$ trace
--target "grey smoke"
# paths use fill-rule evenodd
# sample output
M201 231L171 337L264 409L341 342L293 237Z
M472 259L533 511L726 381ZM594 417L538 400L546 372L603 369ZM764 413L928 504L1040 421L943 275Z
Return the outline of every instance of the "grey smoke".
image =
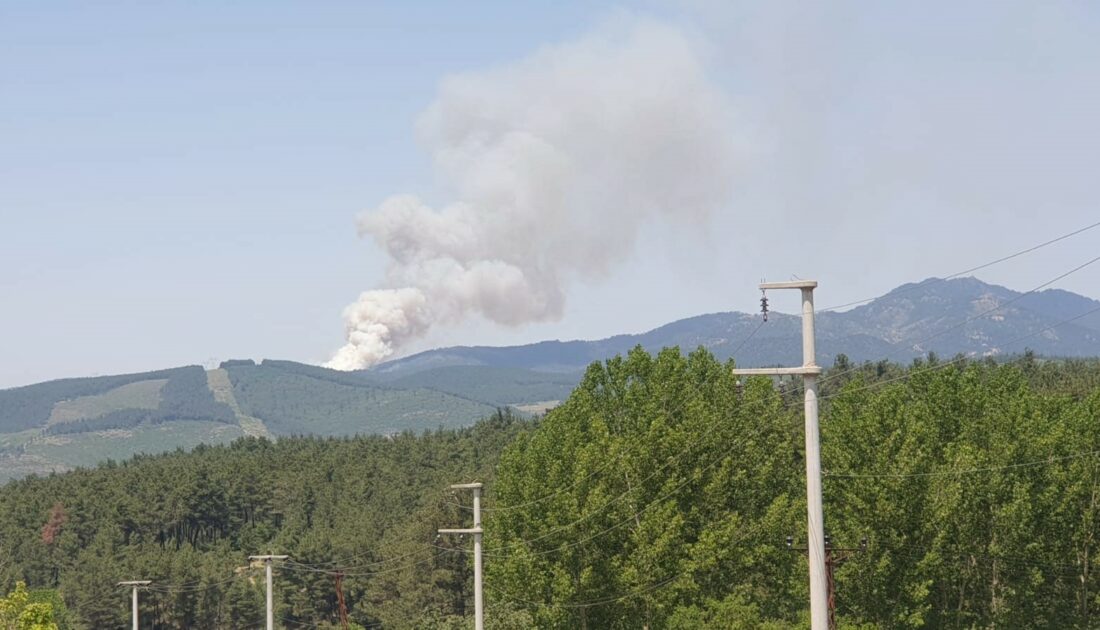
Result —
M572 42L546 48L509 66L447 78L417 127L441 177L456 201L435 209L411 193L392 196L359 218L360 235L369 237L391 257L384 287L364 292L344 311L348 341L326 365L339 369L362 369L383 360L439 323L453 323L474 315L508 327L561 318L569 284L579 278L599 278L631 255L639 229L645 222L661 219L678 223L703 222L710 211L727 203L733 182L735 143L727 105L719 88L708 78L695 40L679 29L652 21L630 19Z

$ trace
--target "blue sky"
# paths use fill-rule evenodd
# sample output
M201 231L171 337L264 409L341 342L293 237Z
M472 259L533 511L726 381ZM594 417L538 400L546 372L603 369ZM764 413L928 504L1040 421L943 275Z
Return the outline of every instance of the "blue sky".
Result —
M753 310L759 277L817 276L823 303L839 303L883 292L901 283L956 271L1099 220L1100 116L1100 12L1093 3L923 3L904 8L894 3L494 3L235 2L159 3L0 2L0 369L0 388L60 377L143 370L240 356L322 361L343 342L342 308L383 279L387 257L356 234L355 216L392 194L412 192L431 200L442 195L437 175L413 128L445 77L512 64L544 46L578 39L610 19L654 18L697 40L711 78L727 94L744 152L734 173L734 197L704 225L644 225L631 259L600 279L573 283L562 320L507 329L475 319L435 329L420 345L517 342L640 331L683 316L719 310ZM1024 291L1095 255L1100 235L1091 233L980 274L984 278ZM1096 298L1100 272L1089 268L1058 285Z

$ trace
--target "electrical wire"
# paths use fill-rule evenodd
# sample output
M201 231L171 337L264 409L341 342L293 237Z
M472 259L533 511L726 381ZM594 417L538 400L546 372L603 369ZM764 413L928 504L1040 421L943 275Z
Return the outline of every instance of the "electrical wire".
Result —
M516 504L512 504L505 506L484 506L480 508L482 513L505 512L530 507L572 491L581 485L590 481L597 476L616 466L620 461L624 460L631 451L625 450L619 453L617 457L580 479L567 486L561 487L548 494ZM732 354L736 354L748 341L752 339L761 328L766 320L762 320L750 333L747 337L741 341ZM468 511L472 511L472 507L461 503L448 501L447 504ZM713 377L709 374L704 381L698 385L700 389L712 384ZM675 410L669 411L669 415L675 415L683 410L684 403L680 403Z
M427 543L423 552L433 552L431 557L399 566L373 571L360 571L353 569L348 570L340 569L328 569L307 567L289 566L284 567L287 571L296 572L314 573L334 576L340 574L346 577L373 577L402 571L427 564L446 554L445 552L454 553L457 551ZM438 551L432 551L433 546Z
M436 545L425 545L438 550L430 557L422 560L383 570L361 570L367 567L381 565L424 553L430 549L423 549L393 558L358 566L336 568L328 566L312 565L291 560L282 561L279 566L285 570L295 572L307 572L330 575L342 574L347 577L361 576L368 577L401 571L431 562L445 553L466 553L465 549L452 549ZM572 528L592 518L636 491L631 489L613 498L595 510L572 522L544 533L533 539L515 541L501 547L486 549L484 555L500 557L512 554L500 553L506 549L534 543ZM620 523L565 547L552 548L551 552L558 551L591 541L631 522L656 504L670 498L691 482L691 477L671 491L643 508ZM682 459L698 445L699 441L692 441L683 451L671 457L659 468L638 482L640 486L651 480L670 466ZM708 470L725 459L737 447L764 432L762 427L755 432L742 435L740 439L702 470ZM753 405L765 405L774 401L756 400ZM681 403L673 413L678 413L686 403ZM715 376L708 375L704 385L709 383Z
M763 326L767 322L766 318L762 318L758 325L756 326L748 336L739 343L731 353L731 356L735 356L756 334Z
M996 306L969 317L960 322L938 331L915 342L909 344L918 347L933 339L1004 308L1058 281L1099 261L1100 255L1047 281ZM818 381L820 385L862 368L855 366L837 373L832 374Z
M201 581L176 585L168 583L154 582L140 588L147 591L167 594L193 592L199 592L216 588L234 581L243 577L243 575L236 574L228 578L223 580L212 582L205 582Z
M1100 455L1100 450L1085 453L994 467L986 467L955 471L901 474L879 474L827 473L823 476L837 478L911 477L924 476L931 477L956 476L1008 469L1052 464L1059 461ZM325 568L292 561L280 564L284 570L332 574L341 573L346 576L374 576L407 569L433 561L444 554L437 550L430 558L387 570L359 572L365 567L379 566L424 553L424 549L399 556L350 568L353 570ZM583 608L613 603L659 589L684 575L680 574L623 595L584 602L557 604L519 600L513 600L519 603L566 608ZM591 536L566 545L532 553L538 555L562 551L588 542L635 520L651 508L675 495L694 479L690 477L671 491L653 501L623 521ZM1097 257L997 306L940 331L916 343L918 345L1005 307L1063 278L1100 260ZM511 555L500 551L540 541L582 523L633 492L628 490L587 516L528 540L521 540L499 547L485 550L487 556L506 557ZM1098 222L1040 244L937 280L944 281L992 266L1034 251L1099 226ZM146 589L158 593L195 592L215 588L238 579L241 575L217 582L174 585L152 584ZM520 504L497 508L482 508L487 512L528 507L567 492L602 472L598 470L567 488L561 488L551 494ZM1019 338L1010 343L1018 342L1100 310L1097 308ZM730 448L702 469L693 472L703 472L728 459L734 449ZM735 348L734 354L741 350L764 325L762 320ZM640 485L654 476L688 453L693 444L642 481ZM875 297L823 309L818 312L834 310L870 301ZM878 386L915 375L912 371L902 377L876 382L872 386ZM961 359L937 365L917 373L934 369L942 369ZM851 369L822 379L822 383L855 370ZM444 552L465 552L460 549L452 549L431 545ZM923 283L904 290L911 291L921 287ZM288 622L304 625L303 623L283 618ZM826 398L853 391L847 390ZM619 458L626 457L628 451L624 451ZM702 385L709 384L709 375ZM328 561L329 566L338 562ZM354 557L367 555L369 551ZM319 627L311 624L305 627Z
M305 563L289 560L284 561L284 565L297 567L303 570L315 570L319 572L335 573L349 569L354 570L364 569L375 566L380 566L419 555L423 553L425 549L421 548L417 550L396 556L362 564L357 564L350 562L327 561L323 563ZM410 540L400 542L402 544L423 544ZM352 557L362 557L369 554L370 550Z
M951 360L921 368L911 369L904 374L894 377L873 382L862 386L845 389L819 398L825 400L844 395L877 388L890 383L908 379L914 376L946 368L956 364L972 360L972 357L961 356ZM1070 318L1065 319L1014 339L1004 345L1011 346L1056 328L1100 311L1100 307L1096 307L1085 312ZM855 370L847 370L843 373L851 372ZM823 379L820 383L829 379Z
M1002 257L941 278L932 279L929 283L943 282L984 269L1029 253L1090 230L1100 226L1100 222L1096 222L1044 242ZM840 309L873 301L882 296L875 296L821 309L817 312L835 311ZM896 290L891 293L894 295L901 295L928 285L923 282L905 289Z
M836 473L823 473L825 477L844 479L897 478L940 477L952 477L1022 468L1053 465L1065 461L1100 456L1100 449L1086 452L1063 456L1053 456L1038 460L998 466L990 466L950 471L937 471L917 473L893 473L871 474Z
M639 510L613 525L590 536L562 545L538 551L531 551L524 555L537 556L561 552L592 541L626 525L637 522L638 518L654 507L674 496L694 481L699 474L710 470L719 464L726 462L735 450L750 440L763 434L764 427L758 427L757 432L741 435L741 440L733 443L702 468L693 470L690 476L670 491L651 501ZM520 546L529 546L565 529L561 527L534 538L518 540L498 547L484 549L482 555L488 557L509 557L516 554L501 551ZM591 518L592 513L571 523L567 527L575 526ZM462 553L469 553L463 548Z
M1099 256L995 307L971 317L946 329L937 332L913 344L919 345L1003 308L1100 260ZM989 262L947 276L939 280L944 281L970 273L1026 254L1100 226L1100 221L1050 240ZM597 469L584 478L564 488L560 488L549 494L515 505L498 507L492 506L482 507L483 513L488 513L519 509L532 506L574 490L578 486L605 471ZM757 333L763 326L766 320L761 320L745 339L738 344L732 354L736 355ZM855 367L821 379L819 385L858 369ZM622 451L617 459L611 462L604 468L609 469L627 455L628 451ZM869 299L829 308L819 311L833 310L875 299ZM464 510L473 510L470 506L454 502L447 502ZM917 285L906 290L914 290L921 285Z
M515 598L501 598L501 601L508 603L563 609L578 609L589 608L607 605L640 596L658 590L693 572L688 570L642 588L621 595L579 602L557 603L551 603Z

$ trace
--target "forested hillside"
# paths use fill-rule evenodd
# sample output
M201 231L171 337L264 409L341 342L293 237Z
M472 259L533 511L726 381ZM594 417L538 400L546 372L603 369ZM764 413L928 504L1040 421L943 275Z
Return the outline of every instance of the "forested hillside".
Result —
M805 517L801 397L797 381L756 378L740 383L711 354L637 351L591 367L569 399L537 424L500 415L468 429L348 439L292 438L273 443L258 438L10 484L0 489L0 586L9 590L22 578L34 589L56 589L68 607L68 628L115 628L125 624L126 594L113 585L121 579L153 578L143 628L246 628L262 621L262 570L246 566L249 553L287 553L275 579L278 617L286 628L334 625L339 609L334 574L343 573L342 590L352 621L370 628L466 628L470 622L469 541L433 537L434 529L469 524L468 498L443 491L450 482L486 481L485 524L488 619L490 628L804 628L807 596L804 557L785 543L803 544ZM1100 523L1100 363L1085 361L1043 361L1029 355L1007 365L930 357L905 368L886 363L851 365L843 356L822 379L822 424L826 527L837 547L855 549L835 573L840 627L921 627L1091 628L1099 621L1096 537Z
M391 382L366 372L348 373L286 361L226 361L218 369L204 370L198 366L117 376L62 380L0 391L0 480L94 465L106 459L124 459L139 453L151 454L206 444L228 443L242 436L267 437L302 435L339 436L398 433L402 431L467 426L501 407L563 399L579 377L530 372L508 375L492 372L465 375L427 374Z
M268 552L289 553L297 564L279 573L280 615L287 625L335 620L337 602L332 577L322 571L350 566L343 589L354 618L363 624L385 622L386 627L403 627L404 621L461 610L468 571L460 553L430 554L435 529L462 522L446 486L459 481L490 478L500 450L528 425L503 414L468 429L343 439L283 438L276 443L248 437L229 446L201 447L192 452L138 457L128 462L38 479L15 481L0 489L0 587L11 589L19 578L35 589L58 588L69 608L68 627L93 629L122 628L128 623L128 594L114 585L120 580L146 578L156 582L143 597L147 604L142 628L254 628L263 618L263 571L248 567L247 555Z
M216 397L209 387L206 373L199 365L172 369L115 376L67 379L0 391L0 482L27 474L92 465L109 458L124 458L140 452L157 452L179 448L191 448L201 443L225 443L244 435L231 407Z
M342 436L466 426L502 407L521 413L540 413L564 400L580 380L585 366L640 346L654 353L664 347L705 347L722 361L733 357L744 367L800 362L799 317L773 312L765 325L758 314L716 313L679 320L639 335L620 335L597 341L548 341L517 347L441 348L363 370L347 372L282 360L231 360L210 371L194 366L127 375L59 380L0 391L0 481L96 464L100 461L233 441L242 436L274 438L296 435ZM895 361L905 364L932 351L1005 360L1030 348L1046 357L1100 357L1100 302L1065 291L1049 290L1022 293L970 278L932 279L903 286L843 313L824 309L817 317L817 359L827 365L842 355L856 361Z

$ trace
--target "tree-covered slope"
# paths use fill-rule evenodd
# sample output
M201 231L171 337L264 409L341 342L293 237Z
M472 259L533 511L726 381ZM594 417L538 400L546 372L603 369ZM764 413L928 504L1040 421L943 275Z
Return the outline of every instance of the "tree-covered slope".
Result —
M383 434L448 426L466 425L493 412L495 405L420 387L406 388L386 387L359 381L338 372L330 379L313 372L322 369L296 365L292 368L266 362L258 366L240 365L227 367L233 386L234 395L241 409L248 415L262 419L267 428L276 435L326 435Z
M469 571L461 554L439 552L430 546L436 528L461 524L468 515L453 506L448 484L476 479L490 481L500 450L528 425L503 414L467 429L338 439L285 438L275 442L247 438L229 446L203 447L189 453L141 456L127 462L38 479L26 479L0 487L0 589L23 579L33 588L58 589L79 628L101 630L128 627L128 596L113 584L123 579L154 579L154 585L143 594L143 628L254 628L263 618L262 568L249 568L247 555L267 552L290 553L296 564L277 571L279 625L309 625L336 620L337 604L332 576L323 571L342 566L350 568L342 587L354 621L372 627L411 627L416 619L431 620L462 609Z
M499 405L520 405L538 402L564 400L580 380L581 374L577 372L539 372L518 368L508 368L484 366L454 366L436 368L385 380L386 385L402 388L424 388Z
M469 525L468 497L444 491L451 482L485 481L485 556L489 628L652 628L657 629L806 628L806 559L785 545L787 535L804 542L805 505L801 394L797 381L754 378L739 385L727 366L705 351L635 352L591 367L567 401L538 423L499 416L470 428L386 437L252 439L8 484L0 490L0 589L24 579L32 589L56 589L79 628L122 628L127 595L111 585L122 579L151 578L143 628L251 627L262 619L261 568L246 565L248 553L288 553L292 559L276 569L276 614L287 627L333 627L340 611L334 579L339 572L351 621L372 628L467 628L472 610L469 541L434 537L436 528ZM1100 361L1047 361L1030 355L1008 364L965 360L854 364L843 357L822 378L822 438L826 526L837 546L859 548L836 572L841 628L1091 628L1099 615L1096 535L1100 516Z
M346 435L466 425L502 406L536 413L565 398L589 363L627 352L637 344L654 353L663 347L706 348L719 359L735 358L741 367L801 363L800 318L775 312L764 325L758 315L718 313L684 319L638 335L620 335L597 341L547 341L526 346L444 348L390 362L369 370L344 372L287 361L229 361L207 373L197 366L137 374L58 381L0 391L0 479L70 468L83 462L190 446L203 435L216 444L240 434L264 437L311 434ZM926 354L1009 357L1029 349L1045 357L1100 357L1100 302L1064 291L1048 290L1024 294L967 277L947 281L934 279L902 286L879 298L845 312L823 311L817 318L817 360L826 366L842 355L855 362L889 360L904 364ZM155 425L177 422L193 423L174 431L153 431Z
M178 419L204 419L232 421L232 411L217 403L207 388L203 369L197 365L164 370L123 375L59 380L0 391L0 433L13 433L25 430L82 423L95 423L97 427L112 428L134 425L144 421L168 421ZM154 384L142 391L138 386L144 383Z

